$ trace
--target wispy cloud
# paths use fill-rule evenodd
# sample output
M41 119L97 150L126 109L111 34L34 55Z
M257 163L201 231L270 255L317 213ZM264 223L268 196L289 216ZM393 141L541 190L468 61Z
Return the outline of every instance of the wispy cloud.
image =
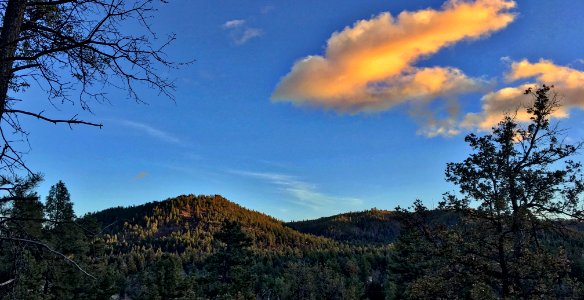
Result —
M239 27L244 25L245 24L245 20L240 19L236 19L234 20L230 20L225 22L222 26L225 29L227 29Z
M222 26L223 29L228 31L229 35L233 42L237 45L242 45L254 38L259 37L263 34L263 31L260 29L247 26L246 21L242 19L236 19L230 20L225 22Z
M237 37L234 37L234 41L237 45L241 45L254 38L257 37L261 36L263 32L259 29L255 28L244 28L246 29L242 31L244 32L239 33Z
M264 172L230 171L230 173L251 178L259 179L276 187L281 191L285 193L292 198L294 203L300 205L316 210L320 210L330 208L336 209L343 206L355 206L360 205L363 203L362 199L351 197L342 197L323 193L319 191L316 185L309 183L298 178L299 177L284 174Z
M520 80L534 80L529 83L520 84L513 87L508 87L489 93L482 98L482 112L478 113L471 113L467 114L462 125L464 127L475 127L488 130L499 122L505 113L516 113L516 119L520 121L528 121L531 116L523 107L532 103L533 98L523 93L528 88L533 88L540 84L554 85L556 89L560 94L558 95L561 106L553 113L553 117L558 118L565 118L569 116L569 111L574 108L584 109L584 87L581 82L584 82L584 71L564 66L556 65L551 60L540 59L538 62L532 63L527 60L523 60L515 62L511 62L510 70L505 77L507 82L511 83Z
M178 138L169 133L146 124L127 120L124 120L120 123L123 125L140 131L150 136L165 142L177 144L181 142Z
M386 110L402 103L413 102L426 104L437 99L452 99L461 94L483 90L490 83L480 78L469 78L461 70L450 67L416 67L417 62L436 53L441 49L464 40L479 39L504 28L517 17L510 10L516 6L515 1L503 0L484 0L470 1L448 0L440 10L428 9L411 12L405 11L394 17L389 13L383 13L368 20L361 20L339 32L334 32L327 42L325 54L308 56L296 62L289 73L280 81L272 95L272 100L291 102L298 105L312 105L332 109L342 113L354 113ZM428 128L422 132L428 135L437 134L447 135L453 131L448 127L457 122L450 121L446 122L430 122ZM425 117L421 119L435 120L434 116L429 119ZM456 116L448 115L451 120Z

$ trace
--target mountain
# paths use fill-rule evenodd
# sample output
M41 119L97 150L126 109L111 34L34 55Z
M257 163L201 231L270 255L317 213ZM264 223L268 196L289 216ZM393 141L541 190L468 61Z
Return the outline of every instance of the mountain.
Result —
M10 297L18 299L45 299L42 295L44 289L30 289L29 286L48 286L57 299L270 299L395 299L413 276L424 276L417 273L426 261L410 260L412 250L427 254L428 244L414 244L415 240L407 235L397 243L393 243L400 234L399 213L377 209L342 214L313 220L286 223L261 213L244 208L218 195L208 196L183 195L177 197L130 207L116 207L87 215L62 230L46 230L46 241L76 261L75 265L56 257L48 261L37 248L30 248L20 259L7 250L0 254L0 282L7 282L13 276L5 270L17 259L26 260L28 265L19 293L27 297ZM584 278L583 239L578 237L568 241L548 232L539 239L550 247L567 253L571 262L571 274L576 278ZM451 212L434 210L425 212L422 220L442 227L454 225L461 219ZM566 222L569 227L580 228L581 222ZM79 272L74 266L82 267L87 273ZM0 286L0 299L9 299L1 296L3 291ZM88 280L86 273L91 275L93 280Z
M92 258L96 265L92 268L109 272L105 277L107 282L100 282L93 288L103 290L119 299L365 299L383 299L390 279L388 271L391 260L391 246L387 244L359 245L295 230L288 224L264 214L244 208L218 195L210 196L183 195L178 197L131 207L115 207L88 215L83 218L96 223L104 231L92 246L91 251L100 255L100 259Z
M391 211L375 209L376 208L361 212L351 212L313 220L299 221L286 223L286 225L300 232L328 238L341 242L356 244L387 244L392 242L399 236L400 230L400 225Z
M161 250L165 252L182 252L188 249L208 253L215 247L213 236L220 231L225 221L234 222L240 224L243 230L252 240L255 248L263 250L278 250L299 248L308 249L326 248L337 243L333 240L299 232L287 226L281 221L264 214L244 208L218 195L207 196L183 195L160 202L152 202L136 206L110 208L90 215L103 227L106 238L119 251L129 251L131 247L146 246Z

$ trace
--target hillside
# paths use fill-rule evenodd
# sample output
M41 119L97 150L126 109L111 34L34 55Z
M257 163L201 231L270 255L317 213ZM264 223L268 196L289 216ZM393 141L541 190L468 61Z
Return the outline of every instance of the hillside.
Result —
M230 221L240 224L244 232L252 238L252 243L256 249L266 250L298 248L319 248L331 246L336 243L332 240L299 232L287 226L281 221L261 213L244 208L218 195L206 196L184 195L158 202L152 202L137 206L111 208L90 215L105 229L106 240L118 250L124 252L133 247L145 245L167 252L182 252L188 249L208 253L214 248L213 236L221 230L224 221Z
M107 283L99 283L108 287L108 293L117 297L131 299L217 299L221 295L222 299L355 299L363 298L384 299L384 283L389 280L388 270L391 258L391 245L356 245L297 231L281 221L261 213L244 208L218 195L210 196L183 195L178 197L131 207L116 207L88 215L85 219L95 220L104 231L98 242L103 241L100 251L104 256L96 268L110 272ZM241 236L241 231L251 240L248 245Z
M399 222L395 218L391 211L375 209L365 211L346 213L312 220L300 221L286 223L286 225L300 232L325 237L341 242L357 244L385 244L393 242L399 236L400 230Z
M398 294L409 280L409 276L430 265L423 264L426 254L434 257L435 249L425 244L419 247L411 234L404 239L396 240L400 233L398 213L375 209L362 212L353 212L307 221L285 223L264 214L244 208L218 195L210 196L183 195L165 200L136 206L111 208L88 215L78 220L78 227L67 224L46 231L47 240L53 242L56 248L75 260L96 279L90 281L70 264L57 258L48 263L28 255L31 267L26 274L62 274L66 279L58 281L53 288L59 299L335 299L399 299ZM582 239L574 235L572 240L562 239L554 232L542 232L540 239L550 249L563 249L571 261L571 275L579 280L584 277L584 263L581 256ZM443 211L427 211L423 219L441 230L457 223L458 218L454 213ZM42 286L47 280L39 276L27 278L36 286ZM0 257L1 265L8 266L13 259L8 252ZM9 281L9 274L0 268L0 280ZM582 222L566 222L569 227L578 228ZM27 299L45 299L38 295ZM31 249L33 254L42 254L36 249ZM100 228L103 234L94 235Z

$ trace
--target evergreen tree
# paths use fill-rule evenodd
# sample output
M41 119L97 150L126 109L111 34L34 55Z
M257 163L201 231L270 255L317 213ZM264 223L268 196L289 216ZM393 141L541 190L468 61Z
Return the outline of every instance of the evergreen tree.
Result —
M50 189L49 194L46 199L46 213L47 217L50 221L55 223L70 222L75 218L73 207L68 190L63 182L59 181L57 184L53 185ZM49 225L52 227L53 225Z
M28 238L33 240L37 240L41 238L42 230L42 225L44 218L43 204L40 202L38 194L33 190L41 179L32 177L27 180L32 181L27 184L17 186L14 190L14 196L19 199L14 201L13 202L10 215L11 219L9 223L8 222L9 228L13 235L17 235L24 238Z
M49 220L46 240L52 245L54 250L74 260L79 264L85 267L88 265L82 260L87 259L87 254L89 250L89 244L82 228L76 221L70 194L62 181L60 181L51 187L46 200L46 213ZM45 273L45 288L46 294L52 295L58 299L74 299L81 298L85 283L89 278L83 274L69 262L57 257L47 262L50 268Z
M570 263L562 248L551 247L550 240L559 239L558 232L570 231L563 226L566 218L583 219L581 196L584 191L581 164L571 159L582 144L573 145L565 143L560 130L550 122L550 118L558 107L559 102L551 87L545 85L535 90L529 89L524 93L532 98L532 105L527 108L527 113L531 115L530 122L524 127L511 116L507 116L493 129L492 133L481 136L470 134L465 138L474 152L461 163L449 163L446 170L446 179L459 187L459 194L446 193L444 201L440 205L440 210L454 212L460 219L456 224L447 228L426 223L418 224L419 236L427 241L428 248L424 250L432 255L423 276L410 284L410 290L415 292L416 299L431 295L448 298L474 298L489 295L494 297L527 299L535 297L552 298L578 298L577 289L569 277Z
M209 281L212 283L211 292L211 297L238 299L251 299L254 295L252 290L253 284L253 279L250 272L253 260L251 260L252 254L249 248L252 245L251 240L243 231L238 223L226 220L223 224L222 230L215 235L215 239L221 243L219 250L212 256L208 260L208 267L210 275Z
M42 178L38 175L33 175L23 179L14 180L17 184L10 190L11 194L2 199L12 199L12 205L7 215L3 216L2 222L7 226L2 226L0 230L2 239L0 243L0 282L5 282L12 280L6 287L6 297L0 297L0 299L42 299L42 290L38 287L42 287L42 274L47 267L42 260L42 249L36 243L42 239L42 222L44 218L42 205L37 194L33 190Z

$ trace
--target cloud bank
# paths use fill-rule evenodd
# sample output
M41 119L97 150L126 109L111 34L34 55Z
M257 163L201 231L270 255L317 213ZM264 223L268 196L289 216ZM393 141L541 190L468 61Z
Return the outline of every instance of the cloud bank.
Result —
M510 70L505 76L506 81L510 83L521 80L533 80L532 82L526 83L513 87L507 87L494 92L489 93L482 97L482 112L478 113L471 113L467 114L461 126L469 128L475 127L487 130L498 123L506 113L516 113L516 119L520 121L528 121L530 116L520 107L532 104L533 98L523 94L526 89L530 87L534 87L543 83L549 85L554 85L559 97L561 107L552 116L556 118L565 118L569 116L570 109L575 108L579 108L584 109L584 72L579 70L563 66L556 65L551 60L540 59L538 62L532 63L527 60L523 60L516 62L512 62Z
M428 9L412 12L402 12L395 18L389 13L383 13L371 19L358 21L354 25L332 35L328 40L325 54L306 57L296 62L289 73L280 81L272 95L273 101L285 101L300 105L313 105L347 113L353 113L385 110L404 102L425 102L438 98L452 98L459 94L479 90L487 84L484 80L467 77L461 70L449 67L416 67L415 63L437 52L441 49L464 40L477 39L504 28L515 19L515 14L509 11L515 7L515 1L499 0L478 0L473 2L450 0L445 3L441 10ZM434 127L427 130L440 134L449 131L436 121Z

